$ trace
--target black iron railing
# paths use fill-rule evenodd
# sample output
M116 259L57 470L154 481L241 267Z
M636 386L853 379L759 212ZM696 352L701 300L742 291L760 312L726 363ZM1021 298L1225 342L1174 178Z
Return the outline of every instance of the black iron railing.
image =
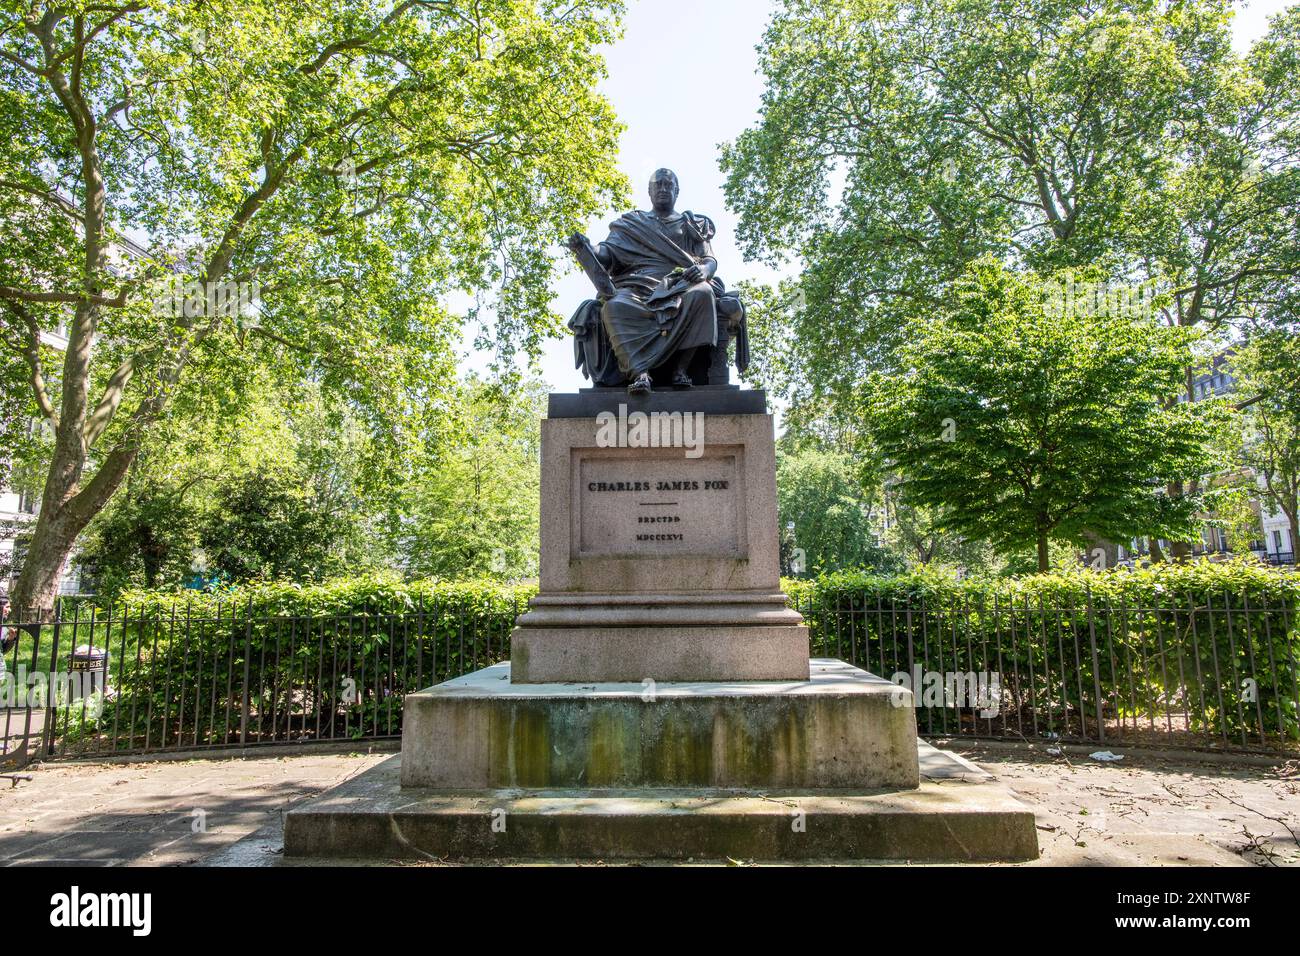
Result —
M1092 600L1047 602L1041 597L931 606L924 599L903 603L852 595L798 605L812 629L812 655L845 658L869 671L911 686L918 706L918 730L923 734L1109 743L1210 746L1239 749L1269 748L1300 743L1300 646L1294 608L1288 603L1252 601L1246 594L1175 595L1155 606Z
M521 601L487 606L455 601L391 611L354 610L330 615L279 614L240 603L113 608L66 605L44 622L11 614L5 625L4 679L0 683L0 763L155 752L398 737L405 694L509 657L509 635ZM920 733L932 735L1257 749L1293 748L1300 740L1300 640L1293 606L1225 593L1175 596L1145 607L1084 600L996 599L986 604L887 600L852 594L797 603L809 626L811 655L842 659L913 689Z

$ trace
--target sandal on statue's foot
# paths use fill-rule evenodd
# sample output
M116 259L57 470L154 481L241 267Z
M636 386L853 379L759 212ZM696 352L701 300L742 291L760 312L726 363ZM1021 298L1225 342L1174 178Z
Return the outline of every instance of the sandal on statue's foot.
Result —
M635 378L633 382L629 384L627 390L629 395L643 395L652 393L652 383L649 373L643 373Z
M674 374L671 383L672 387L679 389L688 389L693 387L693 381L689 374L684 371L679 371Z

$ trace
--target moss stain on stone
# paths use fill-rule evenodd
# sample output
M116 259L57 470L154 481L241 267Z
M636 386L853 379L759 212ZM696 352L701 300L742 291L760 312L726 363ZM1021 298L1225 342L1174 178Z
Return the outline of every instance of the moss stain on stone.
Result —
M629 728L628 712L621 709L610 711L597 711L592 714L588 734L587 757L587 785L594 787L605 787L623 784L634 777L633 768L629 766L629 736L635 736L635 727Z
M484 774L491 787L665 787L688 786L753 788L791 786L813 779L828 787L854 785L876 765L889 761L887 782L915 787L915 764L903 765L891 754L912 753L913 712L853 697L775 697L640 700L636 698L566 700L514 698L493 702L487 721L491 748ZM444 730L458 736L474 734L472 721L443 721Z
M788 782L806 777L805 771L811 758L807 724L795 708L787 706L783 711L780 731L781 743L779 751L784 779Z
M649 702L646 712L644 743L642 750L642 760L650 777L660 785L678 785L692 780L711 779L713 766L712 737L708 724L697 715L693 715L688 708L678 709L659 707Z
M492 759L491 765L492 786L544 787L551 783L551 735L546 706L520 704L494 711L491 723L493 753L503 755L506 760Z

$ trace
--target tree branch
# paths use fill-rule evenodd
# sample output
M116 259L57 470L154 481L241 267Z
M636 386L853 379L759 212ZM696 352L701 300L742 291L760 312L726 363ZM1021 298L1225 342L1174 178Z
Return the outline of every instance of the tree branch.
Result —
M104 395L86 421L83 431L85 446L91 448L112 420L124 396L126 388L134 373L137 356L132 356L120 364L106 384Z
M308 76L316 74L335 56L344 51L363 48L380 34L384 28L402 16L413 7L421 6L425 7L446 6L448 4L424 0L406 0L400 3L371 30L365 33L334 42L326 46L312 62L300 68L300 72Z
M138 12L144 8L144 4L132 3L119 8L104 20L92 28L84 36L79 38L77 46L68 49L54 59L51 65L56 65L76 53L78 47L82 50L102 32L114 23L129 13Z
M97 294L50 292L35 292L8 286L0 286L0 300L15 302L90 304L113 307L124 307L127 303L128 293L125 289L114 296Z
M59 424L59 417L48 395L40 364L40 329L35 317L19 303L14 301L6 301L6 305L14 315L18 317L25 327L26 341L22 351L31 371L29 381L32 387L35 399L44 417L57 429Z

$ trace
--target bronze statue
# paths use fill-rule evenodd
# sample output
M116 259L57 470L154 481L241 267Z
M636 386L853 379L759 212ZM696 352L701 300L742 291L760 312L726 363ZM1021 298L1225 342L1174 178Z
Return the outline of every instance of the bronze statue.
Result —
M717 265L710 244L716 228L708 217L674 209L679 190L677 176L668 168L656 170L648 187L653 210L628 212L612 223L609 238L593 248L586 236L576 233L567 241L597 289L598 299L583 302L569 323L575 335L575 364L598 386L626 385L630 394L648 394L656 383L685 389L697 384L727 384L727 341L734 333L737 341L737 367L743 372L749 363L743 304L735 293L728 293L716 275Z

